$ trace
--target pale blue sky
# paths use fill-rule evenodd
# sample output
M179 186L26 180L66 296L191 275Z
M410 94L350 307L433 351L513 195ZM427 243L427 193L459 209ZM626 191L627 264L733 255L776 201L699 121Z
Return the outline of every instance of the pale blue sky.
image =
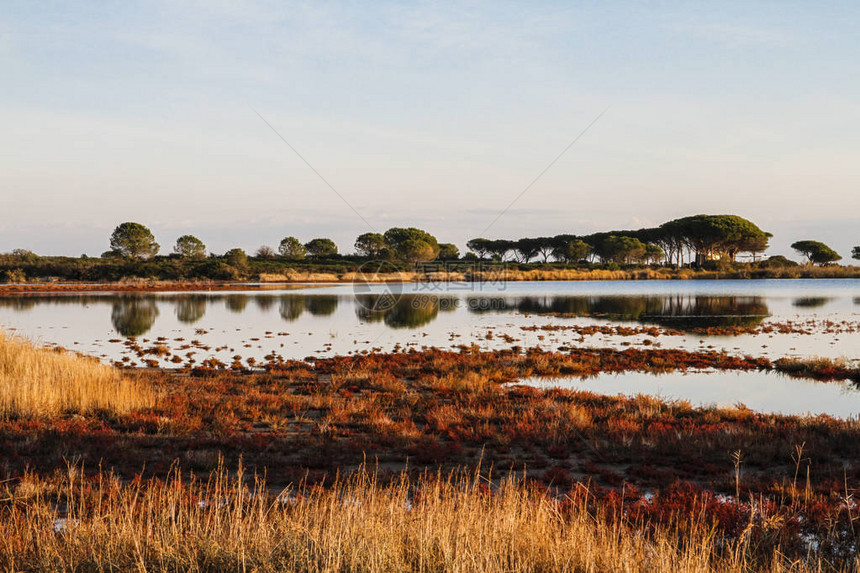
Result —
M48 2L4 0L0 12L0 252L20 247L47 254L98 254L106 249L112 227L128 219L148 224L166 252L180 234L195 233L214 251L277 244L283 236L330 236L348 253L356 236L370 229L254 114L257 109L379 232L393 226L418 226L460 246L476 235L510 238L647 226L694 213L737 213L775 234L771 254L791 254L787 244L806 237L830 242L848 261L851 246L860 244L860 5L855 3L737 2L338 2ZM603 109L607 113L489 231L485 227Z

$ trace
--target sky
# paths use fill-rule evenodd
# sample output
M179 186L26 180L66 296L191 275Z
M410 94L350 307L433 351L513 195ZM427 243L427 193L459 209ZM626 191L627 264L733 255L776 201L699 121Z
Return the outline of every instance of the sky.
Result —
M284 236L333 238L343 252L351 252L357 234L415 225L463 249L470 237L511 238L646 227L691 214L739 214L775 235L769 253L799 258L788 246L798 239L828 242L849 262L851 247L860 244L860 6L855 2L570 2L335 2L235 1L231 0L62 2L2 0L0 14L0 253L23 247L41 254L97 255L106 250L113 227L126 220L146 224L167 253L181 234L198 235L212 252L277 245Z

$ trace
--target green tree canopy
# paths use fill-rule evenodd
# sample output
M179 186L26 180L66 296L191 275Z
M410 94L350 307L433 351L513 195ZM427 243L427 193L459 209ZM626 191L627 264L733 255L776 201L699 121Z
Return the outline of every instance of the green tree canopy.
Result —
M39 256L31 250L18 248L12 250L10 254L15 257L25 262L33 262L39 259Z
M385 232L384 237L386 245L390 248L395 257L402 260L413 264L424 261L429 261L435 259L439 252L439 247L437 239L422 229L411 228L392 228Z
M653 264L658 263L665 258L665 253L659 245L651 243L647 243L645 246L645 251L641 261L646 263Z
M183 235L177 239L173 252L184 258L199 259L205 258L206 254L206 248L204 243L196 237L191 235Z
M504 260L508 253L515 249L515 241L500 239L489 241L489 251L493 256L494 259L500 260Z
M307 250L303 244L296 238L292 236L287 236L279 243L278 253L283 257L290 260L299 260L305 258Z
M547 263L549 259L553 255L555 248L555 241L554 237L537 237L534 241L540 255L543 259L543 263Z
M383 234L372 232L361 234L356 240L354 246L358 255L373 258L379 257L387 246Z
M567 263L575 263L586 258L591 248L589 244L571 235L559 235L553 239L554 246L552 253L556 259Z
M245 269L248 265L248 258L246 252L240 248L235 248L226 252L223 256L228 265L238 269Z
M469 250L476 254L477 257L481 259L485 258L489 254L492 241L485 238L476 238L468 241L466 245Z
M110 244L111 250L118 253L123 256L139 259L144 259L154 256L159 250L159 245L155 242L153 234L148 228L141 224L133 222L124 222L115 228L110 238Z
M598 256L605 262L628 263L639 261L643 259L647 251L646 245L636 238L627 236L621 236L611 235L602 241L597 247Z
M768 240L772 235L763 231L751 221L735 215L696 215L670 221L660 226L658 235L652 241L671 253L678 253L681 247L685 246L700 256L707 258L719 256L734 260L739 252L750 252L754 254L765 250L768 245Z
M852 258L860 260L860 246L854 246L852 250Z
M317 238L307 242L304 246L309 254L315 257L322 258L336 255L338 251L337 246L331 239L325 238Z
M807 258L808 261L813 264L824 264L837 261L842 258L838 253L822 242L811 240L804 240L793 243L790 247Z
M439 248L438 259L445 261L449 261L458 260L460 256L459 250L456 245L449 243L443 243L439 244Z
M519 262L527 263L529 262L538 255L541 249L541 240L534 238L523 238L513 242L514 249L519 256L518 257Z

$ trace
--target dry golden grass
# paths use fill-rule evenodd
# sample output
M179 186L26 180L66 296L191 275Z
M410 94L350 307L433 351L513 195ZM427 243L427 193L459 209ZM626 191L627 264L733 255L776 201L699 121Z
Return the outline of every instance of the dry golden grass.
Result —
M590 270L568 269L537 269L521 270L509 268L498 268L500 269L483 270L472 273L473 280L494 281L554 281L558 280L569 281L592 280L622 280L675 279L688 279L693 277L694 272L686 269L677 271L665 269L654 270L650 268L626 270L616 270L598 269Z
M36 416L50 417L70 413L84 413L96 410L105 410L116 413L125 413L133 409L154 405L154 394L142 384L126 379L116 369L100 364L97 360L38 347L27 341L7 336L0 331L0 416L5 418Z
M339 277L336 273L306 272L291 270L287 270L284 274L288 282L335 282L339 281Z
M364 571L371 573L414 571L450 571L491 573L516 571L739 572L821 571L818 563L789 562L777 553L761 562L748 557L752 551L748 537L735 541L721 540L705 522L697 519L650 528L589 512L580 502L565 505L547 494L507 480L491 495L481 480L472 476L444 479L434 477L382 487L365 473L341 482L332 488L284 492L275 497L259 480L250 487L220 471L205 484L174 479L135 485L104 476L83 481L76 470L66 476L47 481L31 476L15 486L6 485L0 512L0 567L8 570L95 571L297 571L315 572ZM58 514L57 505L68 508L66 513Z
M392 282L407 282L423 280L423 275L415 272L346 272L340 277L340 281L364 283L369 282L373 283Z

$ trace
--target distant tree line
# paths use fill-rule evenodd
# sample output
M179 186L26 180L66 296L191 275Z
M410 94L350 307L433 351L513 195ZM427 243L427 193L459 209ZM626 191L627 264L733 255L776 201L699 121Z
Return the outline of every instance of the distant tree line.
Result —
M413 264L437 259L454 260L459 259L459 251L454 244L439 244L436 238L424 230L411 228L391 228L383 234L375 233L366 233L359 236L354 245L357 255L361 257L397 260ZM102 258L126 258L144 260L156 256L160 248L151 231L143 225L135 222L126 222L116 227L110 238L110 250L102 254ZM277 251L268 246L261 246L254 255L262 259L280 258L295 261L310 257L322 259L338 256L338 246L330 238L316 238L304 243L295 237L289 236L280 241ZM189 259L202 259L207 257L205 244L195 236L183 235L177 239L172 256ZM236 248L225 253L223 257L239 263L248 258L244 250Z
M359 235L354 244L354 254L342 255L331 238L318 237L304 243L294 236L283 237L276 249L264 244L250 257L242 248L233 248L220 255L208 252L205 243L195 236L186 234L178 237L169 255L159 255L160 247L151 231L139 222L124 222L116 227L110 237L110 249L97 258L42 257L21 248L0 256L0 280L18 282L37 277L56 277L71 280L116 280L132 275L172 280L201 278L237 280L255 273L277 273L288 267L334 272L355 270L362 262L373 259L390 261L404 269L431 261L488 261L529 263L654 265L663 264L681 267L691 263L707 266L712 262L733 263L740 254L748 254L754 261L767 249L771 235L750 221L735 215L696 215L672 220L652 228L603 232L584 235L563 234L550 237L523 238L516 240L476 238L467 242L469 252L462 256L454 244L440 242L428 232L414 227L394 227L382 233L370 232ZM823 242L811 240L793 242L792 247L805 258L808 265L829 265L842 257ZM762 268L797 266L795 262L779 255L762 262ZM852 258L860 260L860 245L852 249Z
M523 238L516 240L476 238L468 241L469 258L502 261L511 260L526 264L536 260L546 263L553 261L572 264L582 261L627 264L671 264L682 266L687 263L718 260L734 262L739 254L748 253L754 260L767 249L772 234L761 230L755 223L736 215L695 215L672 220L653 228L603 232L580 236L565 234L548 237ZM439 242L433 235L421 229L394 227L383 233L369 232L358 236L354 244L355 253L359 257L397 261L413 264L435 260L451 261L461 259L456 245ZM156 256L160 248L151 231L143 225L135 222L126 222L116 227L110 238L111 250L103 254L102 258L119 257L146 259ZM330 238L315 238L305 243L293 236L286 236L279 244L277 251L268 246L262 246L254 253L257 258L297 261L308 258L325 259L338 256L338 246ZM824 264L837 261L842 258L826 245L817 241L805 240L791 245L812 264ZM206 245L193 235L183 235L177 239L172 256L189 259L206 259ZM228 251L221 257L234 267L247 266L248 256L244 250L236 248ZM860 247L854 247L853 258L860 258Z
M584 260L606 263L647 264L662 262L681 266L689 262L712 260L734 261L740 253L749 253L754 259L765 251L772 236L750 221L735 215L695 215L666 222L658 227L635 230L610 231L578 236L565 234L551 237L524 238L517 240L494 240L479 238L468 241L467 246L478 258L509 259L526 263L538 258L547 263L551 258L560 262L573 263Z

